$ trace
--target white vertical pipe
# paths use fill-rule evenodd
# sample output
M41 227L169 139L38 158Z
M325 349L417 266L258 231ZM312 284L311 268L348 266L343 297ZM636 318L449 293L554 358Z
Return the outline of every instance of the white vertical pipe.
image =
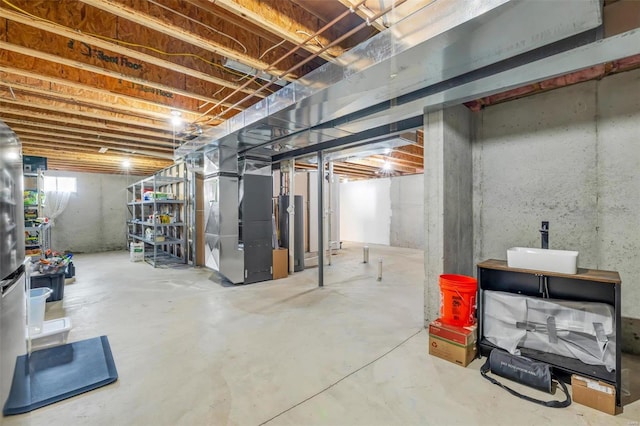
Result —
M327 223L328 261L328 265L331 265L332 261L332 246L331 242L332 228L332 213L333 181L333 162L329 160L329 176L327 193L328 197L327 206Z
M324 157L322 151L318 151L317 155L318 171L318 177L317 181L318 185L318 192L317 196L318 200L318 277L319 287L323 287L324 283L324 233L323 210L324 202L323 198L324 190Z
M289 215L289 249L288 253L289 257L289 273L294 274L295 256L295 206L295 188L294 184L295 180L295 160L291 159L289 163L289 205L287 211Z

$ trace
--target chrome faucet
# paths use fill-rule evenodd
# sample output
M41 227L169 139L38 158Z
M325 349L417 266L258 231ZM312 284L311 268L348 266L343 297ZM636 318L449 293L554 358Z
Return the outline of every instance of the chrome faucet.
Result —
M541 248L544 249L548 249L549 247L549 222L547 221L542 221L541 230L540 228L541 238Z

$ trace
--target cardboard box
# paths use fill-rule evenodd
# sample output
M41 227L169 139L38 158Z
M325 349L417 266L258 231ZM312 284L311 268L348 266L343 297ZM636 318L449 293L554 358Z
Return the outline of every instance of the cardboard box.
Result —
M285 248L273 249L273 257L272 262L273 268L272 279L274 280L282 278L286 278L288 275L288 249Z
M429 354L446 360L465 367L476 357L477 347L475 343L470 345L463 345L443 339L437 336L430 334L429 337Z
M464 346L475 344L477 340L477 326L475 325L467 327L461 327L442 323L440 320L436 320L429 324L429 334Z
M577 403L585 405L611 415L616 415L616 391L614 386L610 384L576 375L572 375L571 380L573 401Z

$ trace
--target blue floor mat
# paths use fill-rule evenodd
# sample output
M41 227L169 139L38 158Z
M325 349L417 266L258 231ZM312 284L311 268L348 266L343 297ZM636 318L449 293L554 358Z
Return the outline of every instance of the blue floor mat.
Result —
M118 377L107 336L103 336L32 352L31 355L22 355L17 358L11 390L3 409L3 416L25 413L106 385L115 382Z

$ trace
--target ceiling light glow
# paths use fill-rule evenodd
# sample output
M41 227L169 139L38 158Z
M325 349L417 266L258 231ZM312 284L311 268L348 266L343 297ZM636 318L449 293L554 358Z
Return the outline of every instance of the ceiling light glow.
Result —
M177 127L183 124L183 120L181 116L181 112L176 110L171 110L171 116L170 120L173 126Z
M131 163L130 159L124 159L122 162L122 167L126 169L130 168L131 164Z
M385 161L382 167L382 170L387 172L392 170L392 164L387 161Z

